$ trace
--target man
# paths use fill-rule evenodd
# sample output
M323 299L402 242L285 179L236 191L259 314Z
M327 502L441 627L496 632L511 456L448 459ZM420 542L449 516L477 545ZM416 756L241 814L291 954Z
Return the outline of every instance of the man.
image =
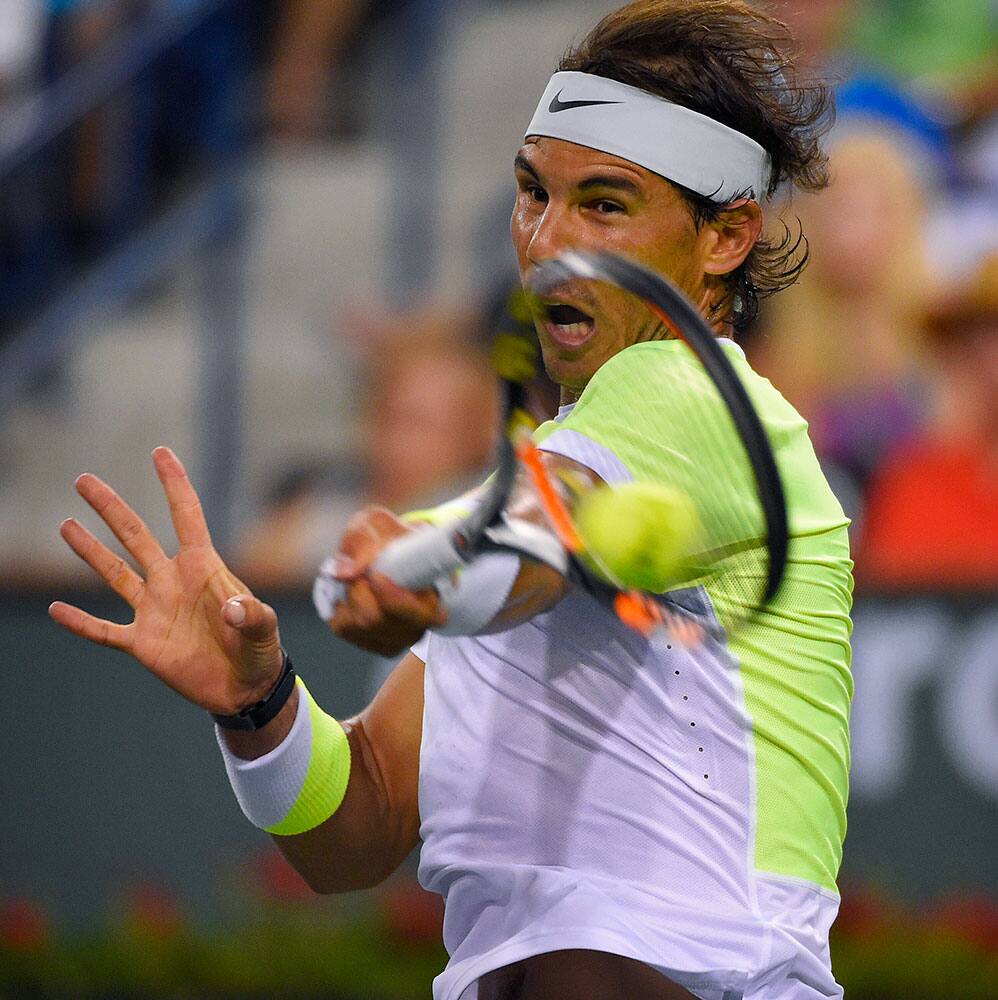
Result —
M365 713L340 725L322 712L282 659L275 616L229 574L211 545L196 496L172 452L153 453L182 548L173 561L115 493L90 475L77 484L147 574L145 582L72 520L62 535L136 609L133 625L114 625L57 602L51 614L78 635L128 651L180 693L215 714L229 775L247 817L272 833L293 865L320 891L344 891L380 882L422 840L420 880L446 897L444 938L452 959L433 987L438 1000L577 998L804 998L840 996L829 966L827 931L838 906L834 883L843 839L847 761L849 569L845 518L821 476L800 417L725 344L768 426L788 488L792 541L788 583L763 621L737 642L657 652L548 568L503 555L480 558L460 576L445 607L436 590L410 594L368 567L387 542L412 529L377 507L357 515L341 543L336 573L349 589L330 622L338 635L386 655L418 641ZM800 269L785 247L761 242L761 202L785 182L816 189L825 182L817 135L823 94L812 100L781 51L781 26L737 0L643 0L610 15L566 58L542 98L516 160L517 194L511 227L522 276L567 248L615 249L667 274L687 292L722 337L750 317L756 296L778 289ZM668 386L679 356L666 331L616 289L574 281L534 308L547 371L563 387L560 419L540 432L547 461L594 485L660 476L669 462L695 464L695 429L673 406ZM538 518L528 491L513 497L517 516Z

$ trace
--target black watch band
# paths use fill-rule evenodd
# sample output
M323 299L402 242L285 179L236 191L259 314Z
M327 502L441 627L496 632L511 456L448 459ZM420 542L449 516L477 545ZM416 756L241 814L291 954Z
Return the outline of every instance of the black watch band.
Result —
M274 719L288 701L295 686L296 675L289 656L282 649L283 661L282 670L274 687L266 697L236 714L226 715L211 713L216 723L224 729L250 731L258 730Z

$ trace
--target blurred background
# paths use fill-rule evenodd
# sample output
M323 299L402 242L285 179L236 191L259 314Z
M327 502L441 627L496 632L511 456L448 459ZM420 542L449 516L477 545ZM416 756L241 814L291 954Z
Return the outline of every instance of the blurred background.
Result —
M488 467L496 402L486 358L491 341L519 320L508 231L514 151L559 54L616 3L577 0L0 0L0 631L7 706L0 785L0 996L230 996L423 997L442 963L439 904L415 885L412 865L375 893L315 898L237 811L207 722L117 653L85 647L48 622L45 608L56 596L121 619L128 609L99 590L57 534L67 515L95 524L71 486L80 471L94 471L120 490L163 538L172 535L148 453L170 443L191 468L219 548L242 577L278 608L285 642L324 707L343 717L366 704L389 666L338 643L315 617L307 594L314 570L359 504L374 500L401 511L454 495ZM799 284L766 304L743 340L755 365L806 415L827 473L851 518L857 564L853 789L833 958L851 998L998 996L998 225L998 81L994 0L776 0L768 5L794 26L808 61L836 85L839 119L828 139L834 182L828 192L774 206L771 226L802 224L813 259Z

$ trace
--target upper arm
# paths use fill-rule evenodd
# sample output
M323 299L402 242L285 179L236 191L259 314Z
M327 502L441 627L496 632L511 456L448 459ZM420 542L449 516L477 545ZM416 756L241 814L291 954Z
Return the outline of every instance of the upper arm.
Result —
M422 735L424 664L414 653L408 652L386 680L369 706L357 717L346 724L348 731L359 731L361 748L367 756L365 767L377 776L384 796L392 812L397 815L400 828L404 828L412 847L417 842L419 829L418 794L419 754Z

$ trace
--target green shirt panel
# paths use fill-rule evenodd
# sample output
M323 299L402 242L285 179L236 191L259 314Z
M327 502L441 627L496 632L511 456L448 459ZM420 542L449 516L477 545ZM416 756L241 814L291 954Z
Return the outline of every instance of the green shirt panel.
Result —
M735 633L729 647L739 665L754 742L757 805L755 863L759 870L801 878L834 890L844 836L849 764L848 715L852 689L849 642L852 583L846 517L824 478L808 437L806 423L769 382L755 373L734 344L724 348L747 390L771 441L786 493L791 540L785 581L775 601L755 620ZM635 345L612 357L594 376L571 412L562 421L545 423L535 434L540 442L562 427L579 432L615 453L636 480L665 482L685 488L700 511L713 549L737 551L732 570L704 583L723 623L726 609L738 604L749 577L764 578L763 520L749 463L727 410L700 364L683 342L669 340Z

